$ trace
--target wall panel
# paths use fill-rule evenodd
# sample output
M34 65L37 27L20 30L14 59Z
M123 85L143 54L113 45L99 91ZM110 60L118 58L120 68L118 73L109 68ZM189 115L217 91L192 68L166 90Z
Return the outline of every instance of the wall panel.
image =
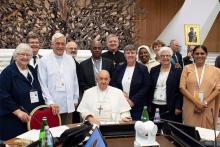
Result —
M208 34L208 35L204 42L204 45L207 46L208 50L208 51L213 52L220 52L220 13L219 13L209 33Z
M159 35L176 13L181 7L183 5L184 1L185 0L136 0L136 6L135 11L136 15L135 20L135 34L134 34L136 42L137 45L144 44L150 45ZM204 43L208 48L210 52L220 52L220 13L219 13ZM179 31L177 30L172 30L175 31Z

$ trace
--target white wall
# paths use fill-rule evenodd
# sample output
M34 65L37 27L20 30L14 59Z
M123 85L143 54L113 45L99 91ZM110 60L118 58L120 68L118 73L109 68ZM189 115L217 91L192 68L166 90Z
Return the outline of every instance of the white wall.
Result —
M198 24L200 25L201 33L200 31L201 44L203 43L215 20L220 10L220 4L219 0L185 0L184 4L183 5L170 22L167 26L162 32L159 36L158 39L162 40L167 44L169 44L170 40L175 39L179 42L183 49L181 52L185 55L186 55L186 50L184 34L184 24Z

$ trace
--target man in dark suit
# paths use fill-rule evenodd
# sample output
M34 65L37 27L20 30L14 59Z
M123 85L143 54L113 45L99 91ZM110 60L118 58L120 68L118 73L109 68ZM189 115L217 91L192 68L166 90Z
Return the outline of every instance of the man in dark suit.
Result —
M189 64L192 64L193 62L193 57L192 56L193 50L195 47L195 45L188 45L187 48L187 56L183 58L184 67L185 66Z
M125 61L124 54L118 50L119 45L119 41L118 36L114 35L115 34L110 34L106 39L106 45L108 49L108 51L102 54L102 57L106 58L112 61L112 62L114 66L114 68L120 63L126 62Z
M170 43L170 47L173 51L173 55L172 58L171 63L175 65L176 68L182 68L183 66L182 56L180 52L180 48L179 44L177 40L171 40Z
M81 87L83 91L94 86L96 86L96 83L95 78L97 73L102 70L107 70L110 74L111 76L113 69L113 63L109 60L105 58L101 57L102 47L101 43L98 41L93 40L92 44L91 45L91 49L92 57L86 60L81 62L80 65L80 87Z
M36 71L37 69L37 65L38 67L39 59L43 56L39 54L40 44L40 39L38 35L39 34L33 33L32 32L28 34L27 37L26 41L32 49L33 53L33 55L29 63ZM14 60L14 57L12 57L10 62L11 64Z

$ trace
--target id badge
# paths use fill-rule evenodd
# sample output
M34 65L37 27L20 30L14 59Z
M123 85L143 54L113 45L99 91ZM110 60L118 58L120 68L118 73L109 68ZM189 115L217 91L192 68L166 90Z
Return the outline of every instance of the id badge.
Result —
M198 100L200 100L200 102L202 102L204 98L204 92L202 91L194 91L194 98Z
M56 84L56 91L65 91L65 85L63 81L57 81Z
M38 93L39 92L35 89L34 89L30 91L30 99L31 103L35 103L39 102Z

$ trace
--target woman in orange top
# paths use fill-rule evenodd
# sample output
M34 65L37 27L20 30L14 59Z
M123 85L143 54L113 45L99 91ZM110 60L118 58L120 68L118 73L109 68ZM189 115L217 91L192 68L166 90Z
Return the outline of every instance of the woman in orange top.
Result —
M207 128L213 128L213 122L216 126L217 122L217 119L219 107L219 102L218 97L219 91L220 75L219 69L218 69L213 66L212 66L205 64L205 62L207 55L207 49L205 46L201 45L202 46L196 46L193 51L194 64L191 64L184 67L181 77L180 85L180 89L183 95L184 95L183 110L183 120L185 124L190 125ZM213 120L213 116L214 118L214 123Z

